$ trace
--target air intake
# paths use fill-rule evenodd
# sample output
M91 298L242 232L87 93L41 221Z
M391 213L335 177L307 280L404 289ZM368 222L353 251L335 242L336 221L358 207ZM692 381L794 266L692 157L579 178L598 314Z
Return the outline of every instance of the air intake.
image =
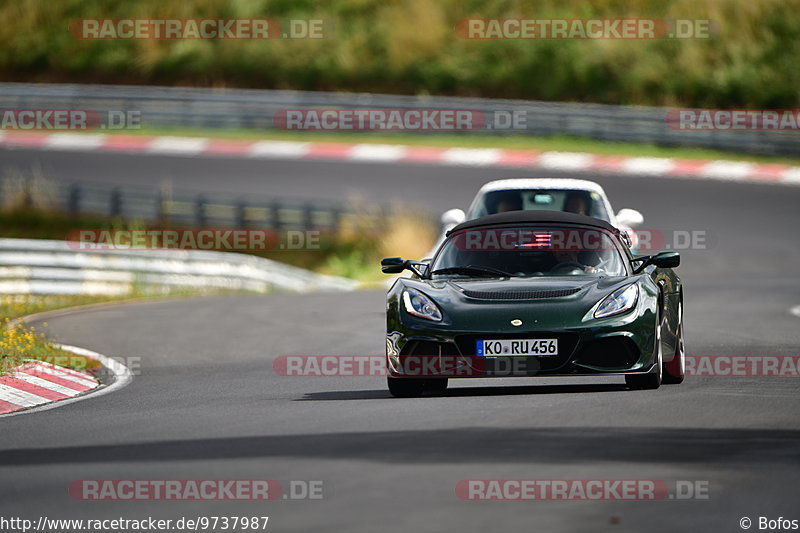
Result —
M559 298L573 295L581 290L578 288L568 288L566 289L544 290L525 290L503 291L479 291L464 289L463 294L469 298L491 300L531 300L555 298Z

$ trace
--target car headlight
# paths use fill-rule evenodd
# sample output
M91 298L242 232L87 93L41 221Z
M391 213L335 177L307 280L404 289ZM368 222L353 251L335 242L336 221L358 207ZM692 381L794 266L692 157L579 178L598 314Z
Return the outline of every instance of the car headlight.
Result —
M402 296L406 312L412 315L422 318L435 321L442 321L442 316L441 312L432 299L423 293L415 289L410 288L406 288Z
M599 304L594 313L594 318L603 318L623 313L632 309L636 304L638 297L638 287L635 283L617 290L603 299Z

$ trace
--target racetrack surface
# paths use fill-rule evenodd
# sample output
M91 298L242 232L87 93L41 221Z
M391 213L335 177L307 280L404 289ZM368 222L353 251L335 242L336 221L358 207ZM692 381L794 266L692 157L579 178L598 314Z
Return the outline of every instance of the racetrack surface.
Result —
M61 341L119 357L140 358L141 370L130 385L116 393L40 413L3 419L0 449L0 516L122 518L238 515L269 516L271 531L689 531L740 531L740 517L800 518L797 505L800 470L800 392L796 378L688 378L684 384L651 391L627 391L619 378L587 379L554 378L455 382L444 397L391 399L381 378L304 378L276 376L271 367L275 357L287 354L383 354L383 296L379 291L343 294L247 296L128 304L73 313L48 320L48 329ZM646 229L706 231L709 249L682 250L687 352L693 355L798 355L800 319L788 311L800 303L799 187L581 174L602 183L616 209L630 206L644 212ZM343 199L354 193L378 201L398 200L436 210L465 206L482 182L499 177L544 175L517 169L244 160L15 151L2 151L2 167L38 165L49 178L152 186L169 176L176 189L285 197ZM230 479L323 480L324 500L258 502L80 502L69 497L67 487L77 479ZM464 502L454 492L459 479L643 479L708 481L709 500L638 502Z

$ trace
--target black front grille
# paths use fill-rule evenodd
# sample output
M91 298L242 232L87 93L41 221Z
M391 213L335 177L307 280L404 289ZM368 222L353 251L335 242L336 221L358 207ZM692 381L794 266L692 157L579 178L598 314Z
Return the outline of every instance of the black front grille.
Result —
M578 288L569 288L565 289L545 290L527 290L505 291L479 291L464 289L463 294L470 298L492 300L532 300L564 297L573 295L581 290Z
M583 344L575 359L575 363L606 369L625 369L637 362L640 356L640 351L635 342L628 337L620 336L616 336L587 342Z
M417 340L411 340L401 349L401 355L431 356L442 355L460 355L458 348L453 343L447 342L441 342Z

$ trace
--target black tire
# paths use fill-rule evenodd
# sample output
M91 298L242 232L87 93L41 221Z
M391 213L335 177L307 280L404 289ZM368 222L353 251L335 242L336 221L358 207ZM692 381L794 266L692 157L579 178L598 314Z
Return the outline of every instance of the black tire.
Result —
M413 378L387 378L387 383L390 393L395 397L406 398L422 396L424 390L425 380Z
M425 390L437 394L441 394L445 392L447 388L448 384L448 378L438 378L434 379L428 379L424 385Z
M658 389L662 383L663 377L663 356L661 342L661 322L660 303L656 321L655 340L655 362L653 370L650 373L644 374L625 375L626 385L631 389L643 390L641 389L651 390Z
M685 351L683 335L683 305L680 301L678 312L679 317L678 332L678 339L674 357L673 362L680 361L672 364L666 363L664 366L664 371L662 381L663 384L679 384L684 381L685 373Z

